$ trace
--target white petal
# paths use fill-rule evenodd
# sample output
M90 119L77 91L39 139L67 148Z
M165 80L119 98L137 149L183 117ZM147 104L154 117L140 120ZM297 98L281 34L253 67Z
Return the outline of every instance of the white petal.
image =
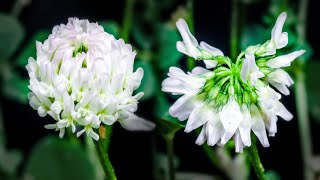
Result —
M187 51L184 43L180 41L179 40L176 44L176 47L178 51L182 53L187 55L192 56L190 55L189 54Z
M280 101L276 101L274 105L276 106L274 107L276 115L280 116L281 117L285 120L288 121L292 120L293 116L285 107Z
M195 143L198 145L202 145L206 140L207 139L206 132L206 124L204 124L200 133Z
M264 147L268 147L269 146L269 142L267 136L264 122L262 117L258 109L255 105L251 105L250 111L251 115L251 124L252 122L251 128L252 130L259 140Z
M276 70L268 74L268 76L267 80L269 81L273 81L275 82L284 84L288 86L292 85L294 82L288 73L282 69L276 69Z
M213 115L215 116L210 117L209 123L208 121L206 128L207 132L207 143L209 146L213 146L218 143L218 142L224 134L224 132L225 132L222 124L219 119L219 115L217 114Z
M198 66L194 68L193 68L191 72L193 75L199 75L204 74L210 72L212 72L202 67Z
M217 66L218 62L217 60L204 60L205 65L207 69L209 69L213 68Z
M85 132L85 128L84 128L75 135L78 137L79 137Z
M287 14L284 12L282 13L281 13L277 19L276 23L272 30L272 36L271 41L273 40L275 42L277 50L278 49L279 49L285 46L283 42L285 42L285 40L283 40L282 30L286 19L287 18ZM281 43L279 45L278 41L279 42ZM282 41L279 41L280 39ZM288 41L287 39L286 41Z
M250 135L251 129L251 116L249 111L245 104L242 107L243 119L239 126L239 130L238 130L240 134L244 145L249 146L251 145L251 139Z
M200 42L200 47L205 50L212 54L214 56L224 56L223 52L217 48L214 47L210 45L205 42L201 41L203 42Z
M203 105L194 109L190 115L190 116L187 122L186 127L184 131L188 133L199 127L208 121L208 120L213 113L211 112L212 110L206 108L205 105Z
M181 121L183 121L187 119L193 110L195 108L201 104L196 100L195 100L193 95L184 95L178 99L169 109L169 112L171 116L176 117Z
M89 133L89 134L94 140L98 141L99 139L99 135L96 133L91 129Z
M183 19L179 19L176 23L176 25L183 39L183 40L186 44L191 43L192 45L197 47L198 45L198 43L196 39L191 33L185 20Z
M288 33L287 32L283 32L283 34L282 32L279 38L278 37L277 46L276 44L277 49L280 49L284 47L288 44Z
M244 146L244 145L241 138L239 131L237 131L234 136L235 147L235 151L238 153L241 152L242 154Z
M191 33L188 27L186 22L182 19L179 19L176 24L179 31L183 39L183 42L179 43L177 43L177 49L181 52L194 58L197 59L197 57L201 56L201 53L199 49L198 48L199 45L197 41L193 35ZM181 44L182 43L184 44Z
M63 138L63 137L65 133L65 128L61 129L60 128L59 137L59 138Z
M279 56L268 61L266 65L271 68L277 68L286 67L290 66L292 61L296 59L298 57L305 53L305 50L298 50L300 51L295 51L291 53L285 55Z
M290 92L286 85L284 84L273 82L271 80L270 84L271 84L278 90L283 94L285 95L289 95L290 93Z
M221 144L225 144L234 134L235 132L238 128L243 118L243 116L240 110L240 108L238 104L234 99L230 99L227 104L223 107L220 113L219 112L221 122L225 130L225 132L221 139Z
M57 127L57 125L55 124L47 124L49 125L45 125L44 128L49 129L56 129Z
M133 131L149 131L154 129L155 128L155 124L151 122L144 120L144 119L137 116L135 114L129 113L129 117L127 119L123 119L119 120L120 123L122 127L128 130Z

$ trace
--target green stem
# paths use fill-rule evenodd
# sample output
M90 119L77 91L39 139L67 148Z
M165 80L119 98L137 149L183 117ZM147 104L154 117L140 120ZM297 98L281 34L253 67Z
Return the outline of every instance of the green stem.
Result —
M296 77L295 92L296 105L300 135L301 148L304 167L304 179L311 180L315 179L315 174L310 166L310 162L312 159L312 143L310 131L310 123L308 113L307 93L306 89L305 78L305 73L304 66L306 62L302 55L298 62L298 68L295 72ZM306 40L306 31L307 15L307 11L309 0L300 0L299 9L297 28L298 37L298 41L300 44L304 44Z
M167 154L168 162L169 176L169 180L175 180L175 175L174 158L174 149L173 142L175 134L176 133L171 133L169 134L164 136L165 142L166 140Z
M115 180L117 179L115 174L114 171L113 167L110 161L108 154L105 150L105 147L104 147L101 139L98 141L93 140L99 159L100 162L104 171L106 178L106 179L111 180Z
M231 59L235 59L238 51L238 44L239 38L238 40L239 32L239 22L238 24L239 17L238 19L239 13L239 5L238 0L232 0L231 23L230 29L231 27L230 36L230 51Z
M132 21L133 16L134 2L134 0L126 0L126 2L124 10L123 23L122 30L120 34L120 36L126 43L129 39L129 33L131 29L133 20Z
M305 79L305 74L302 70L298 70L295 74L296 76L295 91L296 107L297 111L299 128L300 134L300 138L304 168L304 179L308 180L312 180L314 179L314 175L311 167L310 166L310 162L312 158L312 147L310 129L310 124L308 114L307 94L306 90Z
M264 180L266 179L264 175L264 171L265 171L261 162L260 159L257 148L255 144L256 143L254 143L253 142L251 146L247 148L247 152L252 165L259 180Z
M193 2L194 4L193 0L188 0L187 3L187 13L188 11L187 21L189 28L190 31L193 35L195 31L194 30L194 26L193 9ZM195 66L195 59L191 58L193 57L188 57L187 60L187 68L190 72Z

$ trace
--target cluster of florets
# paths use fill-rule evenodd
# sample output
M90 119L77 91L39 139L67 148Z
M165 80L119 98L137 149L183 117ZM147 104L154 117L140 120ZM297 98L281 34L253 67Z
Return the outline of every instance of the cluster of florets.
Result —
M138 117L134 113L137 109L138 100L144 95L141 92L133 96L133 92L140 84L143 74L143 69L139 68L133 73L133 65L136 53L132 49L131 45L125 43L122 39L117 40L111 35L105 32L102 26L95 23L91 23L87 20L80 20L76 18L70 18L66 25L62 24L54 27L51 35L42 43L36 41L37 51L37 55L36 59L30 57L27 67L30 78L30 83L29 87L32 92L29 93L30 106L38 111L39 116L43 117L48 114L57 122L44 127L61 131L59 136L63 137L65 133L65 129L70 127L73 133L77 132L77 137L85 132L94 139L98 141L99 135L93 130L98 128L102 125L111 125L117 121L125 128L129 130L148 130L154 128L153 124ZM77 127L81 127L78 132Z
M189 119L186 125L185 132L189 132L201 126L202 130L196 142L198 145L202 144L207 140L208 145L212 146L216 144L225 145L232 136L235 142L236 151L241 152L245 146L251 146L251 129L265 148L269 146L267 135L267 130L270 137L274 136L277 131L276 123L279 116L286 121L291 120L293 116L280 101L281 95L272 88L276 88L281 93L285 95L289 94L288 87L293 84L293 81L287 72L280 68L289 66L293 60L302 55L306 51L302 50L296 51L289 54L278 56L275 51L284 47L288 44L288 34L282 30L287 14L283 12L278 18L276 23L272 30L271 39L261 45L250 46L239 55L237 59L233 61L227 57L218 49L202 41L199 46L197 41L190 32L185 21L181 19L177 22L177 26L183 38L183 42L177 42L177 49L181 52L197 60L203 60L207 68L198 67L194 68L191 72L186 74L180 69L175 67L171 67L168 74L169 77L162 82L162 90L166 92L170 92L174 95L182 95L169 109L170 114L182 121Z

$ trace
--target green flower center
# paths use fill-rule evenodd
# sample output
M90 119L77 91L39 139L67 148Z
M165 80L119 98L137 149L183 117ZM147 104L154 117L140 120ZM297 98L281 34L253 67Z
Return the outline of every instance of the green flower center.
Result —
M230 97L234 97L237 102L240 105L244 104L248 105L257 103L257 95L256 88L249 83L241 81L240 74L242 65L241 64L242 60L237 60L237 62L233 63L230 58L221 56L216 58L222 66L216 67L213 71L214 75L207 79L206 83L202 89L199 94L205 94L205 101L216 108L220 108L224 106L228 101Z

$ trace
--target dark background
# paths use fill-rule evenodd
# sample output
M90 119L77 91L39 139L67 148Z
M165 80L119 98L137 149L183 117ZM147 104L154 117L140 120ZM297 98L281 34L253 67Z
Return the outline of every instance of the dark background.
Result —
M66 23L68 17L75 17L88 19L91 21L96 21L104 19L110 19L121 23L124 6L124 1L93 0L89 1L81 0L32 0L32 3L24 9L19 18L22 23L25 27L27 36L25 43L27 43L29 38L40 29L46 29L50 30L55 25L62 23ZM160 151L165 152L165 148L163 140L159 137L150 133L134 133L126 131L117 124L114 130L113 137L111 144L110 155L119 179L151 179L152 175L152 160L151 147L157 147ZM269 137L270 144L270 148L262 148L259 144L259 152L265 169L272 169L278 172L283 179L302 179L302 164L297 120L295 117L290 123L279 119L278 124L278 132L275 138ZM50 134L57 136L54 132L44 129L43 126L51 121L47 118L40 118L34 110L28 105L22 105L9 100L5 97L1 97L1 101L5 121L4 126L7 137L7 148L16 148L21 149L27 158L34 144L44 136ZM230 1L221 1L210 4L211 0L196 0L194 7L194 17L196 37L199 41L204 40L208 43L220 49L228 55L229 50L230 18ZM180 130L177 135L175 141L175 153L180 159L179 171L186 171L201 172L211 174L222 174L209 161L204 154L201 147L194 144L196 137L193 133L187 134ZM320 57L319 40L319 7L316 0L310 2L308 14L307 38L311 45L314 51L313 57ZM246 7L248 21L259 23L263 14L265 14L268 8L269 1L263 1ZM311 120L312 133L314 149L314 154L319 154L320 149L317 137L320 137L320 125ZM282 101L288 109L296 118L294 96L292 90L290 96L283 97ZM139 109L139 113L146 118L155 104L151 101L140 102L140 106L151 108L149 109ZM12 0L0 0L0 12L9 12L13 4ZM165 16L176 9L177 5L183 5L185 1L177 1L172 7L167 9L163 16ZM21 70L22 75L28 76L25 70ZM156 140L156 144L151 143L152 138Z

